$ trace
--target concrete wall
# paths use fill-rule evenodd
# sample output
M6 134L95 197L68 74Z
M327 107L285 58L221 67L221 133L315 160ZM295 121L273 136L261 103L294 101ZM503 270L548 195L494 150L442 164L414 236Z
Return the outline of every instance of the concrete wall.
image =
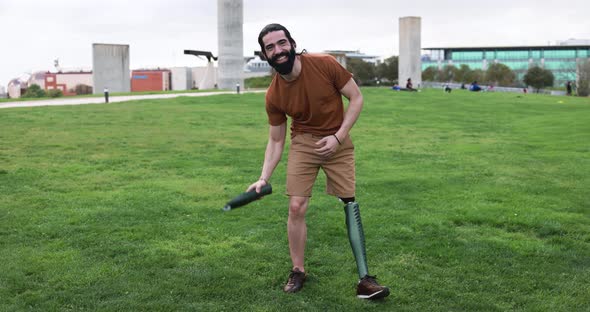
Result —
M398 74L399 83L402 88L405 87L406 80L411 77L415 89L422 84L421 72L422 73L420 56L421 56L421 17L403 17L399 19L399 65Z
M129 55L129 45L103 44L93 44L93 94L102 94L106 86L110 92L130 92L130 75L129 64L130 60Z
M244 66L243 47L243 0L218 0L218 72L217 83L219 89L235 89L237 82L243 87L243 70Z
M170 69L172 78L171 83L171 90L188 90L192 89L193 84L192 83L192 71L187 67L174 67Z

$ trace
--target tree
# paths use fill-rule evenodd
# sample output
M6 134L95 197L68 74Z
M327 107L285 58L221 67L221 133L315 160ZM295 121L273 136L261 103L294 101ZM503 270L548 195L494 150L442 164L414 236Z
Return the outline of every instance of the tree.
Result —
M438 80L442 82L447 82L456 81L455 79L457 75L458 69L453 65L445 65L441 71L440 70L440 75Z
M537 66L533 66L535 67L529 68L525 75L523 80L525 84L533 87L537 93L543 88L549 86L553 86L554 81L554 77L552 72L548 70L541 68Z
M424 70L422 73L422 80L425 81L437 81L439 74L439 73L438 69L434 66L430 66L425 69Z
M374 81L375 75L375 66L371 63L369 63L359 59L347 59L347 68L353 75L355 81L360 85L364 85L369 84Z
M515 73L507 66L503 64L499 63L494 63L489 66L486 72L486 79L488 83L492 83L496 85L505 86L509 86L515 81L516 77Z
M455 78L455 81L461 83L469 83L473 81L473 80L468 79L470 78L471 71L472 71L469 66L465 64L461 64L459 68L457 70Z
M24 95L21 96L24 98L40 98L45 97L45 92L39 85L35 84L31 84L27 89Z
M578 96L590 96L590 61L586 60L582 61L578 64L578 73L577 88L577 92Z
M485 83L485 73L483 70L479 69L474 69L476 70L471 70L466 73L464 77L465 84L466 83L471 83L475 81L477 81L480 83Z
M399 63L398 56L392 56L386 59L385 59L383 63L379 64L377 68L377 77L380 79L384 79L391 82L398 80L398 69Z

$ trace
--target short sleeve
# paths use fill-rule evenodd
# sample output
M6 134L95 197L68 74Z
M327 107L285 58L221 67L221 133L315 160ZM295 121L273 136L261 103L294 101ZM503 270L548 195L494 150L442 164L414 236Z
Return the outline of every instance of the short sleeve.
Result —
M353 75L336 60L332 55L327 58L330 60L328 63L330 67L330 73L332 74L334 81L334 85L337 90L341 90L349 81Z

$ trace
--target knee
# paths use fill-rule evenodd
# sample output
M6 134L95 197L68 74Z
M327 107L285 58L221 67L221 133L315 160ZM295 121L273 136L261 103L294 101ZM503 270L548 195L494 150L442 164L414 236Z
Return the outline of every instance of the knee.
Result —
M293 218L302 219L306 216L305 215L307 207L307 203L304 201L291 201L289 207L289 216Z

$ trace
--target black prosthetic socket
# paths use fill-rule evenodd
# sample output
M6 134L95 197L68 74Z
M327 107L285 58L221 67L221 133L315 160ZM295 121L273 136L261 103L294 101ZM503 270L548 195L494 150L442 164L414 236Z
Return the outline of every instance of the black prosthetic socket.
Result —
M345 198L343 198L339 197L340 200L345 204L347 204L351 202L355 202L355 197Z

